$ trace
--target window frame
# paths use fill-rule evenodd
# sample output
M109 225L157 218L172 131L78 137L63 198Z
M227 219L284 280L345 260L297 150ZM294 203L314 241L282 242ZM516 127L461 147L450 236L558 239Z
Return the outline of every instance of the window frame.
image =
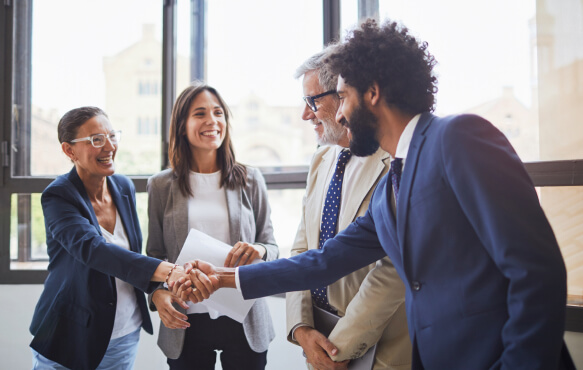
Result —
M0 59L0 114L3 123L0 131L0 284L42 284L48 274L47 270L10 270L10 236L11 200L12 194L22 194L41 193L56 177L40 177L12 176L10 143L12 138L13 82L13 65L12 61L15 56L14 28L15 14L13 0L4 0L0 8L0 50L5 50L5 57ZM170 115L175 96L176 76L176 22L177 0L162 0L163 32L162 54L163 59L161 136L162 158L162 169L167 166L168 131ZM571 160L526 162L525 166L536 187L562 186L583 186L583 159ZM275 171L270 168L262 168L268 189L297 189L306 187L308 167L299 169L295 168L290 172ZM340 0L322 0L323 12L323 45L340 36ZM583 307L566 306L567 316L566 331L583 332ZM192 31L199 40L204 38L204 27L200 27L200 23L205 21L200 12L193 16L193 22L199 22ZM135 184L137 192L146 192L147 176L130 176ZM370 5L376 1L359 0L360 9L375 10ZM199 58L194 63L198 74L205 70L202 65L205 59ZM192 5L204 12L204 0L190 0ZM32 0L22 0L27 6L32 7ZM23 24L30 29L31 18ZM29 8L23 10L32 14ZM27 53L30 59L30 48ZM30 105L24 108L30 110ZM376 3L378 15L378 1ZM368 14L359 14L360 17Z

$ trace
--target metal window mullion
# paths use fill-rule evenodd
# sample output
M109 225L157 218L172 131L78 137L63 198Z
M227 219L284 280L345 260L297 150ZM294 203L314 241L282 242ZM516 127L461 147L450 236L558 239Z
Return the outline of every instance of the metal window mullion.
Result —
M205 52L204 48L206 35L205 30L205 0L191 0L191 52L190 75L190 80L199 80L204 81L205 77L206 63Z
M176 0L164 0L163 7L163 31L162 54L162 108L161 121L162 125L161 140L162 152L161 169L167 168L168 164L168 155L169 133L170 119L173 105L176 93L176 57L177 53L176 46L176 31L177 27L176 22L177 7Z
M358 23L362 22L368 18L372 18L379 21L379 0L358 0Z
M326 45L330 43L339 39L340 35L340 0L323 0L323 44Z
M12 157L11 173L18 176L29 176L31 172L31 95L32 63L31 59L32 51L32 0L22 0L15 4L14 10L15 28L14 41L14 71L12 96L13 100L12 119L12 149L8 151ZM31 260L31 241L32 237L31 224L32 220L31 199L30 194L18 194L16 198L17 220L17 238L18 242L17 251L18 261L25 262Z

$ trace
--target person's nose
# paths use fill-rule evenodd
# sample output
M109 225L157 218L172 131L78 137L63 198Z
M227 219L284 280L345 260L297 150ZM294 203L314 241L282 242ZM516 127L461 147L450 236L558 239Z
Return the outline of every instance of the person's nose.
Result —
M336 122L343 125L342 121L344 118L344 116L342 112L342 106L340 106L337 111L335 117Z
M211 113L210 115L210 119L207 121L207 125L211 125L218 124L219 121L219 117L216 115Z
M313 120L311 119L315 118L315 115L311 108L306 104L304 104L304 107L301 118L306 121L309 120Z

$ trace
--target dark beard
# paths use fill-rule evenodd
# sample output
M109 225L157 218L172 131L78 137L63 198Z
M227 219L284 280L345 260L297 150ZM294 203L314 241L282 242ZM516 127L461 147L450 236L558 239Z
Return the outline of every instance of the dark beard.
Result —
M378 127L378 119L361 103L353 112L349 122L341 122L351 130L351 138L349 148L354 155L362 157L374 154L378 149L380 145L376 138Z

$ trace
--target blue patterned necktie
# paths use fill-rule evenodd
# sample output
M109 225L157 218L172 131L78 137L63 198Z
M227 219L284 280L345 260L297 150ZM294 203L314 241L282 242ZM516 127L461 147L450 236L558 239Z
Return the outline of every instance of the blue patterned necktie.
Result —
M402 171L402 158L395 158L391 163L389 174L391 180L394 193L395 197L395 203L397 203L400 183Z
M321 249L326 241L334 236L336 232L338 217L340 209L341 192L345 167L351 156L350 150L342 150L338 157L336 168L329 185L323 209L321 221L319 245L318 248ZM313 289L311 291L314 304L319 307L334 313L336 312L329 304L327 296L327 287L321 287L323 288Z

